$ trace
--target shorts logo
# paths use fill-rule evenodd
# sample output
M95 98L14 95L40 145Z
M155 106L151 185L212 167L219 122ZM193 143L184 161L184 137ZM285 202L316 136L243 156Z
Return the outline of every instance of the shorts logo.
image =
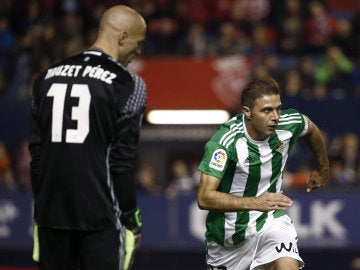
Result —
M224 168L227 160L227 155L225 151L226 150L220 149L216 149L218 150L215 150L212 157L210 162L209 167L215 169L219 171L223 171Z
M281 247L277 246L275 248L278 253L280 253L284 250L283 249L288 252L298 253L298 251L295 245L294 246L293 248L293 243L290 242L288 246L287 247L285 243L281 243L280 246Z

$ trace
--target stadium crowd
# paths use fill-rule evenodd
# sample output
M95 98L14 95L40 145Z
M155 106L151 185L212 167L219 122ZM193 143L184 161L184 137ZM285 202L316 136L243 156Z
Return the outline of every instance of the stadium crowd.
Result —
M11 95L21 99L29 99L33 78L47 66L89 47L97 36L95 30L102 12L108 7L115 4L127 4L142 14L148 23L148 32L143 56L162 56L219 57L233 55L243 55L251 59L251 73L253 78L260 78L269 75L280 81L285 96L292 98L315 99L319 100L330 99L360 98L360 1L354 0L355 6L350 10L339 12L331 8L326 0L149 0L107 1L93 0L3 0L0 6L0 98ZM331 176L330 183L334 185L360 185L360 159L358 134L347 133L328 137L328 150L331 163ZM0 143L0 187L7 189L29 189L29 156L27 152L27 141L23 140L16 149L8 149L4 143ZM145 184L142 189L156 194L164 193L171 197L176 193L176 189L193 190L197 182L193 165L177 161L176 166L183 176L177 178L186 178L182 184L171 184L177 180L166 183ZM156 178L155 170L144 164L140 166L139 177ZM302 162L303 167L296 167L297 171L308 171L308 162ZM300 147L294 150L293 158L299 158L302 151Z

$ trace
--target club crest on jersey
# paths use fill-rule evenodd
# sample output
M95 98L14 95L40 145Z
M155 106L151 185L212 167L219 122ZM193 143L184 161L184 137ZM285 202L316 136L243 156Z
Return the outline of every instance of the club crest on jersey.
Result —
M275 151L281 154L282 154L285 148L286 145L287 144L281 141L277 147Z
M209 166L211 168L215 169L219 171L223 171L224 168L227 160L227 155L224 149L218 149L216 150L215 150L210 161Z

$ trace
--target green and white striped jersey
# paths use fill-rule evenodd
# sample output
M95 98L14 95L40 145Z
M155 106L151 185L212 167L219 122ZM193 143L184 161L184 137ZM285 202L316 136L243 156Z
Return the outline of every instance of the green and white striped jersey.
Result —
M279 123L274 133L264 141L253 141L246 131L243 114L239 114L221 126L208 142L205 147L205 153L198 169L204 173L221 179L218 191L241 197L259 196L266 192L280 192L282 181L282 173L290 151L298 138L306 133L308 126L306 119L302 114L293 109L281 110ZM285 214L285 211L272 211L268 212L250 211L229 212L209 211L206 221L206 238L219 244L226 246L236 245L240 243L246 238L261 230L267 220L275 218Z

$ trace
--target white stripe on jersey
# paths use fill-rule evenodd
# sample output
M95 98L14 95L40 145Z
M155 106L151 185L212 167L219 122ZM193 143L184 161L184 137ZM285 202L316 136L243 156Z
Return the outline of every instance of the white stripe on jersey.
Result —
M289 114L285 114L281 115L281 118L279 119L286 119L288 118L292 119L290 118L296 119L300 119L301 117L302 116L297 113L291 113Z
M236 168L237 172L234 175L234 177L230 191L230 194L232 194L236 196L243 196L248 176L249 172L249 169L248 162L243 163L248 159L249 155L247 143L247 139L244 137L238 139L235 146L237 150L241 149L241 151L237 151L237 155L238 161L236 165L237 169Z
M247 141L245 137L241 137L236 143L236 148L243 150L237 152L238 158L238 162L237 167L244 173L235 173L229 193L235 196L241 197L243 196L249 171L249 167L243 166L245 165L240 163L248 158L249 154L247 145ZM232 237L235 232L235 225L237 216L237 212L225 212L225 235L224 242L225 246L232 246L233 244Z
M257 143L260 155L261 166L260 167L261 175L261 179L259 183L257 192L256 196L259 196L266 192L270 187L270 181L272 174L272 163L271 161L273 157L273 153L268 143L268 140L265 141L261 143Z
M287 114L281 115L280 119L279 120L279 126L284 125L295 123L302 123L302 116L297 113L293 113L291 114Z
M233 124L230 126L230 130L223 135L219 142L221 144L226 148L228 148L234 141L235 136L238 134L243 132L243 123L241 122L242 123L237 123Z
M235 231L235 225L237 217L237 212L225 212L225 222L224 226L225 230L224 241L225 239L224 245L227 246L233 246L233 242L232 237L234 235Z
M282 161L281 172L284 172L283 171L286 164L286 162L288 158L289 146L290 146L289 142L291 137L292 137L292 133L290 131L286 130L276 130L277 135L280 141L284 143L283 147L283 151L281 152L282 156ZM281 190L282 180L282 173L281 174L279 177L279 180L277 181L276 190L277 191L279 192Z
M301 120L295 121L297 120L290 120L292 121L283 122L285 121L280 121L278 125L279 126L291 124L300 124L303 122Z

